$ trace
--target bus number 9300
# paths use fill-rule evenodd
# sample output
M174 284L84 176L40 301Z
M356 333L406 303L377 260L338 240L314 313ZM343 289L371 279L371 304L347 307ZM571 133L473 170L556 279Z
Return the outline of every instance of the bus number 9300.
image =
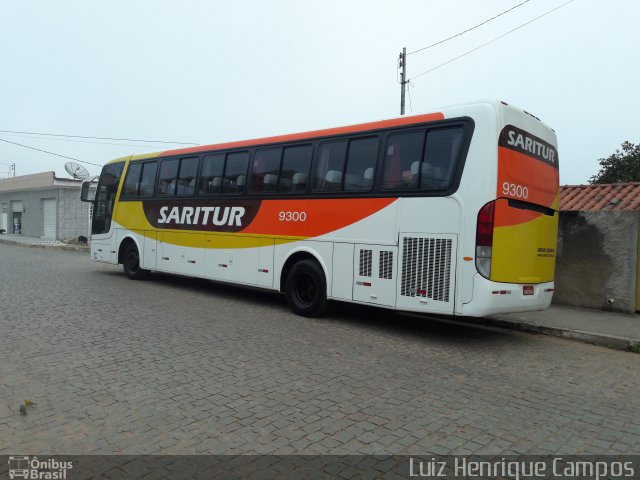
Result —
M307 213L303 211L302 212L292 211L280 211L278 215L279 221L294 222L305 222L307 218Z
M529 194L527 186L518 185L513 183L504 182L502 186L504 195L509 195L513 197L527 199Z

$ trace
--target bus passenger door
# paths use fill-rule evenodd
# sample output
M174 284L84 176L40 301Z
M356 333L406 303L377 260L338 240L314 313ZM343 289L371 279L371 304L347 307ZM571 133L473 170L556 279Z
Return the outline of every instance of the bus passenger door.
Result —
M400 233L398 266L399 274L397 285L397 297L396 308L400 310L429 312L443 314L453 314L454 309L457 236L453 234L438 234Z
M353 259L353 275L354 279L353 288L353 300L367 303L393 307L396 302L396 285L397 269L395 259L397 255L397 246L385 246L356 244Z

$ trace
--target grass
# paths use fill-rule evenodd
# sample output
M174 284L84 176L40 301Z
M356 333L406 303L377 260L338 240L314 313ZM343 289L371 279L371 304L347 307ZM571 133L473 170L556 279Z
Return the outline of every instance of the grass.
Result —
M637 343L633 345L628 345L630 346L626 349L630 352L640 354L640 343Z

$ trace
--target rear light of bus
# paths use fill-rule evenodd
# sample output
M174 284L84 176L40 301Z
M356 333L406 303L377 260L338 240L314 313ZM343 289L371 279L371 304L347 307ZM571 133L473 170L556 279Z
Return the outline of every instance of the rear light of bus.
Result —
M478 215L477 221L476 244L476 267L480 274L489 280L491 271L492 248L494 227L495 207L495 200L483 206Z

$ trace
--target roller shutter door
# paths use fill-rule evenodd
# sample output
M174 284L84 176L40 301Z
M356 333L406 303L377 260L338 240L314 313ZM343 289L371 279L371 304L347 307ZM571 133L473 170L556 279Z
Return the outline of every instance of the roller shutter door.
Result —
M57 218L56 199L43 199L44 225L44 232L43 237L50 239L56 239L57 222Z

